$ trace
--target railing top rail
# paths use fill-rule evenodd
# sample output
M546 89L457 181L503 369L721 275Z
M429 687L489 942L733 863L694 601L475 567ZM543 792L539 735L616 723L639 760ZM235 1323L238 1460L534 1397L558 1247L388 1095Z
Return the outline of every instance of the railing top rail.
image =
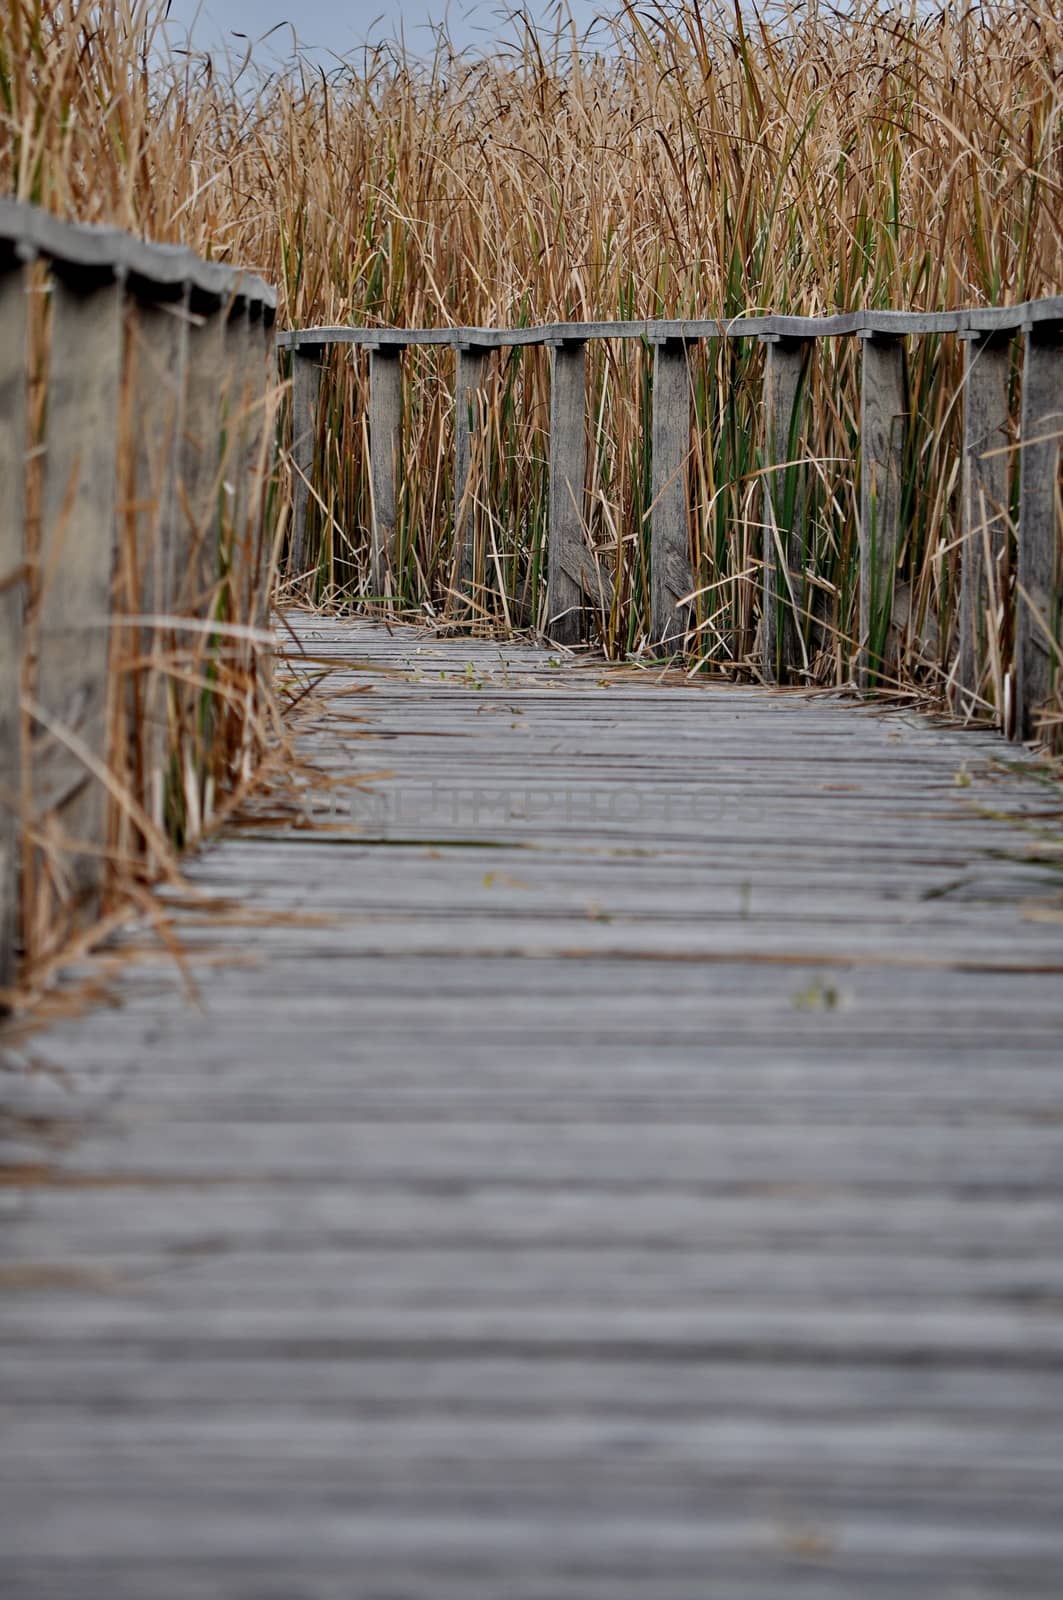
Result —
M573 343L612 338L645 340L652 344L718 338L774 338L799 340L822 337L864 335L891 337L936 333L979 334L1018 332L1039 324L1063 324L1063 295L1004 307L980 307L939 312L858 311L822 317L776 315L694 320L657 320L573 322L504 329L473 327L414 329L341 326L308 328L279 334L277 343L283 348L310 348L339 344L374 347L453 346L482 349Z
M176 293L187 287L197 294L215 302L239 297L270 319L276 312L277 293L256 274L244 269L204 260L183 246L149 243L119 229L65 222L32 205L0 198L0 260L29 260L43 256L62 272L91 275L110 274L128 280L140 293Z

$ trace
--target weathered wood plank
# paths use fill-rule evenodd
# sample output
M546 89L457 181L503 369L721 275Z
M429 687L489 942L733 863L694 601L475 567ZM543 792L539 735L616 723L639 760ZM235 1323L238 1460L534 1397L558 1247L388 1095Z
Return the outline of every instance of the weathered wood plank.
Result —
M860 616L856 679L863 689L881 683L891 686L894 680L893 604L901 539L901 494L907 406L904 345L902 339L884 336L863 339L861 405Z
M112 578L116 536L118 426L123 358L123 296L120 284L96 279L71 281L56 276L52 289L37 626L38 654L35 697L40 709L31 758L34 807L37 818L56 810L68 842L62 849L71 902L94 903L102 884L107 808L106 789L90 763L103 763L106 757L108 672Z
M385 603L394 598L398 499L398 464L401 445L402 397L402 372L401 349L393 347L371 348L369 360L369 438L371 462L372 511L370 559L372 599Z
M10 985L14 976L18 913L18 852L21 769L20 698L25 550L25 456L27 444L27 286L25 270L19 261L0 258L0 990Z
M1063 334L1058 325L1031 328L1025 335L1020 450L1020 498L1015 643L1015 736L1019 741L1037 735L1039 711L1049 699L1058 669L1059 638L1056 632L1060 589L1059 463L1063 433Z
M291 435L292 521L289 551L290 576L298 580L303 575L307 556L307 523L312 489L322 371L319 351L316 347L296 348L292 356L291 383Z
M764 387L765 469L763 493L764 512L761 641L761 668L766 681L786 683L804 660L801 645L805 605L804 540L798 461L802 395L810 352L809 342L773 337L766 339Z
M178 468L179 476L178 495L183 517L183 529L175 550L177 582L176 601L181 612L203 616L218 578L218 561L226 419L232 377L227 335L226 308L206 310L194 308L188 332L187 367L183 438Z
M1063 1096L1057 1071L1063 970L1050 786L1001 769L999 740L822 696L661 681L532 647L296 614L288 671L336 698L302 702L299 753L331 782L349 774L372 806L315 831L264 795L167 896L201 1000L194 1010L145 928L123 935L122 1006L57 1023L32 1043L52 1072L4 1076L5 1260L0 1269L0 1404L11 1443L0 1516L12 1600L80 1594L155 1600L233 1592L347 1598L352 1588L457 1599L691 1600L710 1571L732 1600L899 1600L928 1586L948 1600L1054 1599L1063 1552L1057 1510L1063 1479L1059 1235L1063 1222Z
M965 697L969 704L984 696L987 676L991 674L988 640L994 613L1002 611L1007 595L1007 575L1004 568L1009 520L1009 466L1010 418L1009 391L1012 347L1010 339L986 335L965 341L961 573L958 658L956 680L962 706ZM998 704L999 715L1005 714L1003 704Z
M455 387L454 500L454 541L455 589L460 607L475 610L475 588L481 576L484 554L477 546L477 532L480 522L476 509L476 482L473 470L475 443L480 432L481 396L488 370L489 353L462 344L457 351Z
M550 468L549 525L547 565L546 637L561 644L579 643L584 631L582 611L585 590L590 591L594 565L587 547L584 518L584 503L587 469L586 369L585 346L580 342L559 344L551 351Z
M658 344L654 356L652 432L652 485L651 546L652 628L655 641L677 652L689 627L691 608L689 597L694 586L691 564L686 468L690 450L691 389L686 345L678 341Z
M133 441L124 563L133 580L134 593L128 597L128 611L158 617L174 613L178 596L178 564L183 518L179 503L177 478L187 379L188 328L187 295L174 302L134 301L128 311L130 434ZM173 645L173 631L153 622L141 629L142 657L151 664L130 682L129 720L138 730L134 758L139 765L138 798L157 827L163 824L165 770L169 747L167 716L167 675L162 661Z
M268 624L272 594L276 579L278 552L274 548L273 530L266 522L265 512L267 492L274 473L276 454L276 406L278 398L275 343L271 325L265 320L262 307L252 303L249 309L248 351L249 393L249 423L244 475L249 490L244 532L245 598L244 615L252 626L263 628ZM260 670L269 671L269 652L257 652Z
M787 339L850 336L864 332L897 338L930 333L962 334L968 331L1017 332L1031 325L1063 322L1063 297L1056 296L1009 306L926 312L890 310L855 311L819 317L776 315L680 320L616 320L552 324L511 328L391 329L355 328L348 325L299 329L279 336L281 347L312 348L332 344L372 344L377 342L432 346L465 342L484 350L533 345L550 345L564 339L581 340L624 338L642 340L777 337Z

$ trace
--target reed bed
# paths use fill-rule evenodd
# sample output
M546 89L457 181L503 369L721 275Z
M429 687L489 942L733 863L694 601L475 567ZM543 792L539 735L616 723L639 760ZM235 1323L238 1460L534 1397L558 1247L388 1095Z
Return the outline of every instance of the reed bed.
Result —
M738 316L765 311L817 314L859 307L929 309L1031 299L1063 288L1063 23L1047 3L825 7L658 3L620 8L607 45L590 49L569 24L538 32L517 14L492 53L455 52L443 31L427 60L384 44L325 66L295 56L285 72L166 49L161 4L99 5L90 0L13 0L0 24L3 186L71 217L106 220L259 269L280 288L282 324L347 323L388 326L516 325L565 319ZM688 482L698 597L689 661L732 674L756 672L761 351L752 343L707 345L697 360ZM956 649L961 354L954 341L924 338L909 350L910 427L897 625L902 637L895 690L946 698ZM546 352L529 349L495 362L487 387L476 465L476 623L485 629L534 624L540 615L546 516ZM805 637L809 682L848 682L856 636L858 377L854 345L842 340L818 348L793 483L809 521L811 602ZM588 536L616 584L593 623L597 643L613 657L648 651L649 351L614 343L590 359L593 442ZM406 357L398 589L402 603L445 619L453 611L451 355L426 349ZM304 593L324 606L370 602L364 358L343 350L329 356ZM996 573L982 711L1001 718L1010 658L1014 540Z

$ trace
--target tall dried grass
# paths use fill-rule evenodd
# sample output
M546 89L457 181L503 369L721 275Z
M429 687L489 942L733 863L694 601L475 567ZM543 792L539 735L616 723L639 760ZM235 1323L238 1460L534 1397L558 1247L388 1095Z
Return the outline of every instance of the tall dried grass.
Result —
M411 326L515 323L588 317L733 316L764 310L817 313L862 306L927 308L1031 298L1063 288L1063 25L1050 3L769 8L678 0L623 8L609 50L587 51L569 26L543 34L515 16L509 42L485 54L457 54L443 35L427 61L384 44L325 70L304 59L282 74L163 50L158 1L102 6L91 0L13 0L0 24L1 184L64 214L104 219L258 267L282 288L282 320ZM689 477L699 599L694 658L735 670L752 660L760 540L758 485L759 350L722 344L702 350L695 367L696 423ZM952 342L925 338L911 348L899 684L944 690L956 648L960 354ZM500 359L490 382L476 473L482 556L477 599L484 625L535 621L540 604L545 518L546 358L535 350ZM815 626L806 628L810 676L823 683L847 679L855 629L857 357L851 342L821 348L800 442ZM616 572L615 600L597 619L600 642L613 654L640 648L648 637L649 352L615 345L594 351L590 365L593 435L589 538ZM449 355L422 351L407 358L399 581L404 600L444 610L452 580ZM322 602L369 595L363 369L349 353L333 354L322 435L312 592ZM996 577L1000 601L989 622L994 662L1009 660L1010 551ZM986 672L985 708L1000 710L1001 673Z

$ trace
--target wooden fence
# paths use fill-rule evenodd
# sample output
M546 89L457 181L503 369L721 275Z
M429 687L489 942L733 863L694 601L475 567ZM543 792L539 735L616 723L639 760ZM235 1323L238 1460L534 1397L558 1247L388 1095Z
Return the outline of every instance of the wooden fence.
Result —
M684 465L690 448L691 404L689 349L701 340L760 340L766 345L763 404L764 522L760 653L767 678L787 682L799 664L799 619L810 614L799 504L783 487L794 453L817 340L855 338L862 344L859 634L852 665L855 682L866 688L884 675L903 527L902 480L906 430L906 344L912 337L948 335L965 342L959 646L954 678L959 695L977 696L982 679L993 569L1009 536L1009 458L1018 445L1020 473L1012 725L1016 738L1028 738L1053 688L1061 637L1058 472L1063 415L1063 297L1008 307L938 313L862 312L819 318L768 316L733 320L570 323L510 330L315 328L280 335L279 344L292 352L293 571L303 567L324 350L342 344L369 350L370 558L374 594L387 600L396 544L402 426L401 353L410 346L452 346L456 353L454 467L455 568L460 586L470 581L474 560L469 476L478 411L474 402L493 352L519 346L547 346L552 352L546 632L561 644L578 640L581 604L601 600L610 580L588 548L584 507L587 461L586 345L594 340L641 340L653 347L650 544L652 633L666 648L683 638L693 584ZM1017 433L1008 409L1014 340L1022 341L1022 405Z
M58 818L68 857L63 893L80 904L98 897L107 845L108 700L116 623L150 627L177 612L211 623L214 567L189 584L223 492L244 535L228 551L242 553L244 571L225 574L247 592L246 619L265 623L271 538L263 532L264 475L253 466L273 451L262 398L274 379L275 345L291 353L293 501L289 558L293 573L304 566L324 349L360 345L369 351L370 559L374 593L388 600L396 551L402 428L402 353L412 345L452 346L455 360L454 527L458 584L471 584L474 567L470 485L480 390L493 352L521 345L551 350L547 634L564 644L579 638L582 606L610 584L587 542L584 495L587 478L586 347L593 340L637 339L654 348L652 398L651 604L654 637L673 649L685 631L693 585L685 472L691 425L690 348L707 339L764 342L762 660L766 677L786 682L797 670L800 619L808 614L800 502L780 489L793 460L817 340L855 337L862 342L859 634L852 662L856 683L870 687L882 671L902 538L907 340L941 334L965 341L961 597L956 685L974 697L981 681L993 567L1009 535L1009 454L1020 448L1012 732L1028 738L1055 687L1060 639L1059 461L1063 416L1063 299L936 314L866 312L819 318L571 323L508 330L315 328L275 336L275 294L255 276L111 230L66 225L30 206L0 203L0 984L10 982L17 921L20 833ZM157 670L138 689L137 728L147 746L137 798L148 826L161 826L167 753L165 693ZM133 571L122 593L133 618L114 614L122 523L132 526ZM33 373L33 307L48 306L45 371ZM1013 344L1022 348L1021 418L1009 416Z
M114 602L135 613L134 636L148 664L154 659L151 628L175 610L208 621L213 614L212 583L190 584L187 576L217 515L220 461L235 454L225 429L239 429L238 467L250 467L260 454L266 407L255 403L274 379L275 293L254 275L201 260L183 248L149 245L114 230L65 224L35 208L5 200L0 203L0 866L0 986L11 981L18 917L21 844L49 824L62 845L60 867L49 866L59 900L80 908L98 902L109 844L108 792L116 724L111 660L122 623ZM145 837L162 825L167 755L167 692L157 669L137 678L135 715L117 723L137 744L137 807ZM261 523L262 477L243 472L234 492L244 533ZM257 593L258 620L265 621L265 574L244 574L240 578ZM120 558L129 569L118 583Z

